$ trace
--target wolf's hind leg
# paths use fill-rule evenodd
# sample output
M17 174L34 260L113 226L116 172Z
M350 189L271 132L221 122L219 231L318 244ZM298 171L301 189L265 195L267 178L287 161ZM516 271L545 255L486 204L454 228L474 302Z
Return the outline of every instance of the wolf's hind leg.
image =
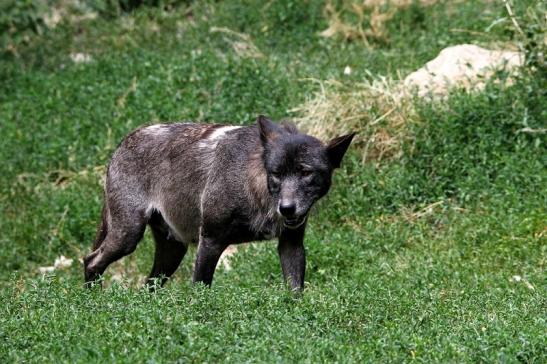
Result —
M106 237L107 233L107 208L106 203L104 203L102 208L101 217L101 221L97 229L96 236L93 245L93 250L96 250L102 243Z
M151 222L150 225L155 242L155 252L154 263L147 282L148 287L152 290L154 289L156 279L161 278L160 283L162 287L171 275L173 275L179 266L187 251L187 245L177 240L169 234L168 228L164 224Z
M131 253L135 250L138 243L142 238L146 225L143 212L134 211L132 214L124 214L118 217L112 216L110 225L106 229L106 235L104 239L94 251L84 258L84 266L85 282L90 283L96 280L106 269L113 262Z

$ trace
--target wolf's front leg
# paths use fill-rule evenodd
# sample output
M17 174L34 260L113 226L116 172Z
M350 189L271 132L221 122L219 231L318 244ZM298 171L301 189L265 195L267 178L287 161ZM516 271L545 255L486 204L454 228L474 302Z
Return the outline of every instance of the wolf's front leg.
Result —
M295 230L285 229L279 238L278 251L285 281L288 283L293 291L302 291L304 287L304 282L306 265L305 250L303 243L305 225Z
M193 283L202 282L208 286L210 286L212 282L215 269L221 255L228 245L217 241L214 239L201 237L198 249L193 276Z

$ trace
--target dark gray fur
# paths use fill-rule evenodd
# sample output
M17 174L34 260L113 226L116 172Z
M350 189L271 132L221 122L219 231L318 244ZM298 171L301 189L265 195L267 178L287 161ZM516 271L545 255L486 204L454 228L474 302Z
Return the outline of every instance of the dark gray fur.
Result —
M352 134L337 138L325 145L315 138L298 132L294 126L276 124L260 115L256 125L236 128L222 125L181 123L152 125L135 130L124 139L114 154L108 168L102 217L92 252L84 260L86 283L96 280L112 262L134 251L148 224L151 228L156 244L154 264L149 277L150 284L160 277L162 285L177 269L190 243L199 243L193 277L194 281L211 285L215 268L222 253L228 245L277 237L279 241L278 248L283 274L293 290L301 290L304 284L305 258L303 239L309 210L316 201L327 193L330 187L333 170L337 168L354 135Z

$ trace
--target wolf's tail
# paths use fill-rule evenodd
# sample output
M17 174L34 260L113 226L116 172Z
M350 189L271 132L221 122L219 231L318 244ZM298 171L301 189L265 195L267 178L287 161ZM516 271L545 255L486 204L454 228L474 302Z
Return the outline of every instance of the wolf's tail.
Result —
M107 209L106 200L103 205L101 216L101 221L99 225L98 226L95 239L93 245L93 250L95 250L99 248L105 239L107 234L108 227L107 220Z

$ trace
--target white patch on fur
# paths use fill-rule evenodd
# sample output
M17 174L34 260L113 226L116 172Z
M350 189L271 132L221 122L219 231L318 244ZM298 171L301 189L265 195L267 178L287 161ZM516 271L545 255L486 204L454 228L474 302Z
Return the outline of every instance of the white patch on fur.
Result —
M165 124L156 124L143 128L142 131L143 133L153 136L160 136L168 132L168 129Z
M215 149L219 141L223 139L228 132L234 130L241 128L241 126L224 126L226 127L221 127L214 130L208 137L204 139L199 142L199 147L209 149Z

